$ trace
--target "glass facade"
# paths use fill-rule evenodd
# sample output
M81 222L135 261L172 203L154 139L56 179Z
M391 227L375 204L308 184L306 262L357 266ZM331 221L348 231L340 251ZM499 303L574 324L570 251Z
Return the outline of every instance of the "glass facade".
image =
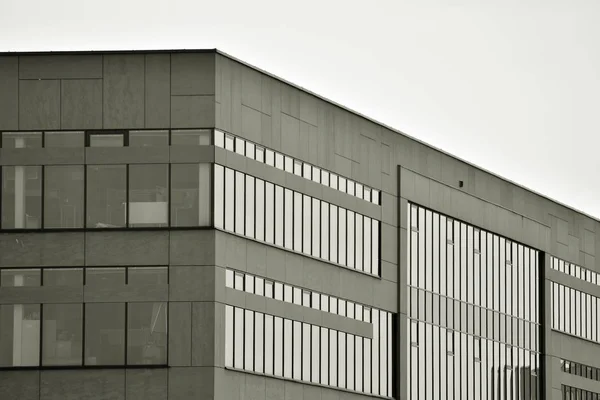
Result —
M565 385L561 385L562 391L562 400L598 400L600 397L600 393L590 391L579 388L574 387Z
M596 342L600 342L599 332L600 326L600 322L597 314L600 309L600 298L570 287L555 282L551 282L551 295L552 313L551 328L558 331Z
M214 170L215 191L214 196L215 211L214 220L215 227L318 258L373 275L380 275L379 261L380 223L374 219L271 183L216 164Z
M565 360L560 360L561 370L563 372L596 381L600 381L600 368L595 367L571 361Z
M226 328L225 365L228 367L346 389L359 392L392 397L393 372L392 365L393 339L392 314L387 312L335 297L245 273L227 269L226 274L226 287L338 315L371 324L373 328L373 337L365 337L312 324L226 305Z
M540 371L540 324L538 306L539 288L538 251L414 204L409 204L407 215L409 226L407 250L409 291L408 296L409 308L407 361L409 399L438 399L539 398L538 375Z
M266 164L331 188L374 204L381 205L381 194L379 190L371 188L349 179L294 158L283 154L229 133L225 133L216 129L214 132L214 142L216 146Z
M555 257L551 257L551 268L566 274L590 283L600 286L600 279L598 273L589 269L562 260Z

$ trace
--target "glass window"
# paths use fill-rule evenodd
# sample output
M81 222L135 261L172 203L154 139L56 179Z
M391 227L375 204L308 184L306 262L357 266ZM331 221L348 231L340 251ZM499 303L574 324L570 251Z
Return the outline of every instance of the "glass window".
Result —
M256 146L256 160L263 163L265 162L265 149L261 146Z
M279 317L274 317L274 374L277 376L283 376L283 334L284 336L283 327L283 319Z
M320 257L320 247L321 239L320 235L321 231L320 218L320 212L321 208L320 204L320 200L313 198L312 201L312 256L316 257Z
M274 289L273 286L273 282L268 280L265 280L265 297L273 298L273 293Z
M250 142L246 142L246 146L245 153L246 157L253 159L255 158L255 144Z
M168 226L168 205L169 201L168 182L168 164L133 164L129 166L129 225L132 227L161 227Z
M255 339L254 343L255 347L255 352L254 350L255 358L254 363L256 372L262 373L264 369L264 347L263 343L264 339L264 314L255 311L255 322L254 326L255 332L254 331Z
M363 216L359 214L355 214L355 220L356 224L355 233L355 238L356 242L355 249L356 258L355 261L356 269L361 270L361 271L365 269L363 265L363 240L364 236L363 225Z
M43 304L43 329L42 336L43 344L42 365L47 366L74 365L82 365L82 304Z
M289 285L285 284L284 287L284 301L290 303L294 302L293 301L293 288Z
M0 331L0 367L12 367L39 366L40 338L40 304L15 304L13 305L0 305L0 324L2 328Z
M143 285L149 287L168 284L168 267L164 266L150 266L148 267L129 267L127 273L128 277L127 282L130 285Z
M243 156L245 155L245 143L244 139L237 137L235 137L235 152Z
M302 176L302 162L298 160L294 160L294 174L298 176Z
M48 268L43 270L43 278L44 286L76 286L83 285L83 272L82 268Z
M39 166L5 166L1 168L3 172L2 187L2 229L37 229L41 228L41 214L42 198L41 193L42 183L41 176L42 168Z
M251 293L253 294L255 289L254 286L254 276L247 274L245 276L245 290L247 293Z
M302 322L297 321L293 321L293 353L292 357L293 361L293 379L298 380L302 380L302 354L303 352L301 338L302 340Z
M211 209L210 193L211 189L210 164L171 164L171 225L179 227L186 226L209 226ZM218 197L222 200L222 187L220 187L221 196Z
M125 362L125 303L85 303L85 365L123 365Z
M2 269L0 272L0 287L37 287L41 285L41 276L40 269Z
M364 190L364 194L363 199L367 201L371 202L371 189L367 187L365 187Z
M3 132L2 135L2 148L10 149L21 148L42 148L42 132Z
M273 244L274 242L274 230L275 226L274 217L275 202L274 193L274 186L271 182L266 182L265 191L265 242Z
M319 347L320 341L320 327L313 325L311 325L312 331L311 338L312 346L311 344L312 362L312 367L311 382L315 383L319 383L320 379L320 368L319 370L320 362L320 351Z
M380 194L379 190L372 189L372 202L379 205L380 203Z
M275 188L275 244L279 246L283 246L284 223L283 219L284 215L283 210L284 203L283 194L283 187L276 185Z
M86 274L85 285L94 288L109 288L118 287L126 284L125 268L121 267L115 268L110 268L104 267L98 268L86 267Z
M348 210L347 213L347 230L346 228L347 234L347 266L351 268L355 268L355 212Z
M233 288L234 288L234 274L232 270L228 269L226 269L225 273L225 277L226 287Z
M294 211L293 202L293 198L294 192L286 188L284 194L285 199L284 212L285 219L284 224L285 233L284 236L284 244L287 249L293 249L293 215Z
M235 178L234 171L229 168L225 168L225 208L224 212L225 218L224 226L226 230L230 231L234 231L234 216L235 212L234 208L235 196Z
M306 307L311 307L311 292L306 290L303 290L302 293L302 305Z
M284 155L280 153L275 153L275 166L277 169L284 170Z
M83 228L84 179L84 166L46 166L44 172L44 228Z
M338 213L337 208L339 207L330 204L330 210L329 214L330 218L329 228L330 232L330 241L329 246L330 252L330 256L329 260L335 263L339 262L338 261L338 249L337 245L339 239L337 231L338 227L337 221Z
M125 134L116 132L114 133L105 132L103 133L89 133L89 147L123 147L125 144Z
M311 369L311 364L310 360L311 354L310 348L311 342L311 326L306 323L302 323L302 381L310 381Z
M264 346L265 350L264 355L264 370L266 374L273 374L274 366L273 354L274 334L274 327L273 316L269 315L264 315L265 321L265 339Z
M254 238L255 236L255 207L254 203L255 197L255 178L246 174L246 184L245 188L246 202L245 206L246 208L245 212L246 218L245 225L245 233L247 237Z
M234 324L233 307L229 305L225 305L225 318L226 316L225 325L225 367L233 367L233 360L234 332L233 334Z
M45 132L44 143L44 147L48 148L55 147L84 147L85 142L84 137L84 132L80 131L65 131L63 132Z
M293 290L293 303L298 305L302 305L302 291L300 288L294 287Z
M311 209L312 205L312 201L309 196L303 195L303 253L310 255L311 253L311 247L312 241L311 236L312 230L311 226L312 218Z
M329 172L324 170L321 170L321 183L324 185L329 186Z
M256 186L256 200L255 198L256 204L255 206L256 210L255 221L256 225L255 229L256 229L255 235L257 240L265 241L265 194L264 181L260 179L256 178L255 180Z
M284 162L285 164L285 171L291 173L293 173L293 162L294 162L293 158L289 157L290 156L285 156Z
M329 385L329 329L321 327L320 338L320 352L321 362L320 367L321 375L320 380L321 384L325 385Z
M215 177L214 182L214 197L213 201L214 209L214 224L215 228L224 228L224 184L224 169L222 166L214 164L214 173ZM175 196L172 192L172 204L176 205L181 203L178 198L176 202ZM175 184L172 179L173 185Z
M356 197L363 199L363 193L364 195L363 185L359 183L356 183L355 187Z
M310 164L304 163L303 164L303 177L307 179L311 179L312 171L312 167Z
M214 142L215 146L222 148L226 147L225 146L225 141L224 136L225 136L223 132L218 130L214 130Z
M265 162L266 164L271 166L275 166L275 154L272 150L266 149L265 152Z
M339 177L338 182L338 184L339 190L345 193L346 191L346 179L342 177Z
M348 180L347 185L347 190L348 194L352 195L353 197L355 194L355 182L351 180Z
M254 312L250 310L245 310L245 320L244 341L245 339L244 348L244 368L253 372L254 368Z
M320 226L321 232L321 243L320 254L322 259L329 260L330 255L329 252L329 204L321 200L321 222Z
M312 292L311 295L312 299L311 301L311 305L313 309L320 310L320 294L315 292Z
M292 320L288 319L284 319L283 334L283 358L284 362L283 369L283 376L287 378L292 378L293 368L292 360L293 356L293 342L292 344L293 335Z
M346 257L347 253L346 243L347 245L346 226L346 216L347 210L339 206L338 211L339 215L338 216L338 229L339 245L338 243L339 251L339 263L343 265L347 265L347 261Z
M317 183L320 183L320 176L321 178L320 168L313 166L312 169L312 180Z
M243 349L244 345L244 310L240 308L235 307L234 310L234 367L237 368L243 369L244 365L244 353Z
M237 272L235 272L234 275L234 288L237 290L244 290L244 274Z
M164 130L143 130L139 131L129 131L129 147L154 147L169 146L169 140L168 131ZM192 141L186 144L194 144Z
M87 168L87 190L86 194L87 206L87 221L86 226L90 228L105 228L124 227L126 218L126 165L89 165Z
M225 134L225 149L230 151L234 151L234 136L230 134Z
M283 301L283 284L278 282L275 282L274 287L274 297L276 300L280 300Z
M338 177L336 174L332 173L330 173L330 187L333 189L337 190L338 188Z

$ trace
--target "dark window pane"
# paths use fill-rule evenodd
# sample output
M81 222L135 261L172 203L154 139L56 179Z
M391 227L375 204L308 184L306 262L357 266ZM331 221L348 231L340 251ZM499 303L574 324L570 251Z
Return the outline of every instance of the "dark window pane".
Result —
M80 131L68 131L64 132L45 132L44 147L84 147L84 132Z
M168 131L164 130L144 130L140 131L129 131L129 147L154 147L169 146Z
M43 269L43 278L44 286L77 286L83 284L83 272L81 268L60 268L56 269Z
M42 136L41 132L3 132L2 135L2 148L42 148Z
M210 226L211 203L210 198L211 183L210 174L210 164L172 164L171 169L171 226Z
M171 134L171 145L211 145L211 130L173 130Z
M96 165L87 167L87 227L96 228L103 228L124 227L126 214L126 167L123 165Z
M85 365L124 365L125 359L125 303L86 303L85 308Z
M115 286L120 286L125 284L125 268L121 267L117 268L90 268L89 266L86 270L86 280L85 282L86 286L97 288L111 288Z
M89 147L124 147L124 135L121 133L112 134L106 133L101 134L90 134L89 139Z
M165 267L129 267L128 274L128 285L145 285L149 286L158 285L163 285L168 283L168 269L165 265Z
M43 329L42 336L43 344L42 365L82 365L82 304L44 304L43 309Z
M167 307L166 303L161 302L157 303L128 303L128 309L127 364L132 365L149 365L166 364L167 358Z
M44 187L44 228L79 228L83 227L84 175L84 166L46 166L44 173L45 184Z
M168 225L168 164L137 164L129 166L129 225L132 227L141 227L164 226Z
M38 166L2 166L3 173L2 188L2 228L7 229L36 229L41 228L41 174L42 168Z
M4 270L0 270L0 287L33 287L40 286L41 280L40 269L8 269Z
M30 304L26 305L18 304L13 305L0 305L0 367L21 366L39 366L40 339L40 304Z

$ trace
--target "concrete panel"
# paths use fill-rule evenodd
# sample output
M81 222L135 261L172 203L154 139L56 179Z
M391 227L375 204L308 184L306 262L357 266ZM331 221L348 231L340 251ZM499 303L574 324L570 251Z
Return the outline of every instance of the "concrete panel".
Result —
M171 95L215 95L215 54L171 54Z
M215 265L215 230L199 230L187 231L170 231L170 253L169 255L170 265L190 265L192 266Z
M253 108L242 106L242 136L256 143L261 143L261 113Z
M215 277L216 267L212 266L171 266L169 269L169 301L209 301L214 299L215 293ZM216 289L221 291L221 288Z
M174 128L195 128L214 127L215 123L215 106L214 95L204 95L200 96L171 96L171 126Z
M214 399L214 369L206 367L189 367L185 368L169 368L168 399L173 400L206 399Z
M126 400L167 400L168 369L150 369L142 370L130 369L126 371Z
M118 370L114 370L47 370L41 372L40 383L40 400L125 400L125 369Z
M191 302L168 302L169 309L168 313L169 317L169 342L168 363L170 367L179 366L191 366L191 352L192 348L191 341L192 323Z
M105 231L99 232L86 232L86 265L93 265L97 266L108 265L122 266L133 265L168 265L169 261L169 253L168 232L164 231L119 231L117 232Z
M275 379L266 379L265 392L265 400L279 400L285 398L285 383L283 380Z
M304 394L305 388L309 386L298 383L289 381L285 381L285 400L296 400L304 398Z
M260 111L262 108L262 84L261 73L250 68L242 67L242 105L244 105Z
M145 60L143 55L133 54L122 54L118 55L104 55L103 105L103 125L104 129L119 128L144 128L145 112L144 100L145 66Z
M42 55L20 56L19 79L85 79L102 78L102 55L55 55Z
M23 80L19 82L19 129L24 130L44 129L45 130L60 129L60 81L56 80Z
M39 400L39 371L2 371L0 374L0 398L3 400Z
M103 147L89 147L85 148L86 164L146 164L169 163L170 151L170 147L165 146L163 147Z
M295 118L300 118L300 97L301 91L291 86L284 83L280 84L281 107L281 111L286 114Z
M98 129L102 128L102 79L73 80L61 80L61 129Z
M85 152L84 148L31 148L7 149L0 149L0 165L19 165L23 166L32 165L80 165L85 163Z
M210 366L215 365L215 336L222 333L214 330L215 313L215 302L193 302L192 307L192 366Z
M303 121L315 126L317 125L318 104L319 100L309 94L304 92L300 92L299 103L299 118Z
M147 54L145 57L145 122L145 128L166 128L170 126L171 62L170 60L171 56L167 54Z
M9 233L0 235L0 267L60 266L82 266L84 262L84 240L83 233L70 233L63 232L59 233Z
M19 130L18 102L19 94L19 83L18 79L19 61L19 57L0 57L0 130Z
M298 152L299 143L300 137L300 121L293 117L286 114L281 114L281 150L285 153L300 158Z

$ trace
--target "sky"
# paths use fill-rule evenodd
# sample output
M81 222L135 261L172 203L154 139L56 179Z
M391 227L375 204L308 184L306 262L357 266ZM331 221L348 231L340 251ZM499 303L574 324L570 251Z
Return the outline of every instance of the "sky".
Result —
M0 51L119 50L216 48L497 174L600 219L600 150L600 1L596 0L342 0L304 0L296 2L268 0L225 1L157 0L0 0Z

